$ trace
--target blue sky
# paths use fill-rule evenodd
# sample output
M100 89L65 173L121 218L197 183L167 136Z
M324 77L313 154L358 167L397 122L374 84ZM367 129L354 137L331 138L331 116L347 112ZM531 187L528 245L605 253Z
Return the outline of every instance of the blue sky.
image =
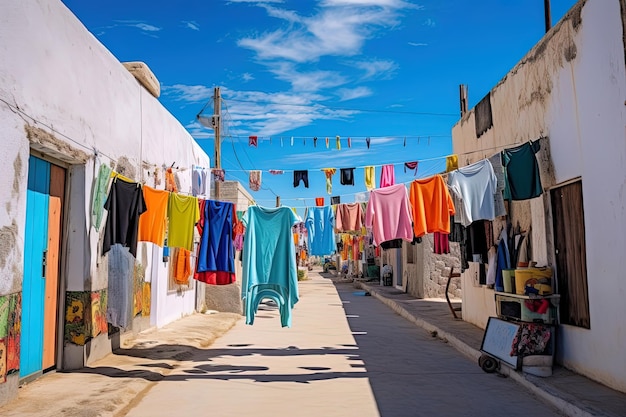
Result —
M395 164L396 182L410 182L414 173L404 173L402 163L420 160L417 177L428 177L445 169L445 156L451 153L451 128L459 118L459 84L468 84L470 109L531 49L544 34L544 1L390 0L248 0L172 1L66 0L62 1L120 61L145 61L161 82L161 103L183 124L213 159L214 133L196 122L195 117L211 99L214 87L220 86L223 103L222 163L227 179L238 180L248 187L248 170L309 169L310 188L292 187L293 173L275 176L262 172L262 190L251 193L259 205L274 206L276 195L280 195L282 204L299 208L314 205L313 197L325 197L328 204L323 167L345 168L375 165L378 178L383 164ZM342 202L353 202L355 193L365 191L362 168L355 169L355 186L341 186L338 174L333 177L333 195L341 195ZM576 0L552 0L552 20L555 25ZM259 136L258 148L248 146L249 135ZM341 151L335 148L335 136L341 137ZM210 115L213 111L210 103L203 114ZM371 137L370 149L366 147L365 137ZM326 136L331 140L328 150L325 145ZM317 146L313 146L313 137L318 137Z

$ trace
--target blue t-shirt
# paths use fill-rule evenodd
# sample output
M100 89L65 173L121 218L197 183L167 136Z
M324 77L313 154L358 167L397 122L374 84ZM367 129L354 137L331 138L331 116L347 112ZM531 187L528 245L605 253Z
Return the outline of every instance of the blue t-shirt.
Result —
M206 200L203 216L204 220L204 227L200 242L200 246L198 251L197 272L226 272L235 273L234 262L235 252L233 242L233 204L229 202Z

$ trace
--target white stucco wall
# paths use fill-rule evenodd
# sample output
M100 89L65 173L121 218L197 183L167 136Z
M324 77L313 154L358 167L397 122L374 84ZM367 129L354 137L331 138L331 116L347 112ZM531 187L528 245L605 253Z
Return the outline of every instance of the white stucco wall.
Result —
M561 324L557 341L559 360L566 366L616 389L626 392L626 364L622 350L626 343L626 325L621 319L624 315L623 301L626 294L626 282L623 278L626 262L624 255L626 222L626 82L622 20L619 0L593 1L579 2L565 18L548 33L492 91L493 127L482 138L476 139L472 111L453 128L454 153L464 154L459 161L470 163L487 156L480 149L494 146L497 150L547 135L552 164L545 163L546 154L538 155L542 172L542 184L546 190L553 186L580 177L582 181L585 225L587 272L591 326L589 330ZM533 259L541 264L554 259L550 215L550 200L547 192L527 205L532 223ZM486 304L493 295L474 291L465 287L463 313L475 323L487 322L480 314L488 314Z
M151 95L135 79L123 66L77 19L59 0L10 0L0 2L0 74L0 164L8 171L0 177L0 243L0 263L0 296L21 290L22 278L28 161L31 148L39 149L43 154L67 163L69 188L66 263L62 276L69 291L91 291L106 288L106 259L99 256L98 240L103 236L90 227L91 191L95 172L94 155L97 150L101 162L114 165L120 161L133 180L147 179L146 173L154 168L172 164L189 169L193 165L209 167L209 157L197 144L181 124ZM154 323L160 326L194 310L194 294L167 293L167 275L160 271L155 287L159 290L153 293L153 306L159 306ZM40 133L32 140L48 135L41 145L34 145L25 132L28 125ZM148 168L142 170L142 160Z
M550 111L550 136L557 183L582 176L586 243L587 274L591 325L589 330L570 326L561 326L560 356L565 365L585 373L622 391L626 391L626 362L623 349L626 344L626 324L623 319L626 290L625 269L626 225L626 78L620 9L618 0L608 1L587 1L582 13L582 28L575 38L577 54L574 60L555 74Z

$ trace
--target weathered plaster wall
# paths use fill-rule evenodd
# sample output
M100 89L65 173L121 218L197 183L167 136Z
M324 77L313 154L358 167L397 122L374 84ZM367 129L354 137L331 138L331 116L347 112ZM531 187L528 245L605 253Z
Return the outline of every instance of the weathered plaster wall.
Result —
M453 147L463 163L471 163L504 148L543 136L549 137L538 156L544 190L572 179L582 178L586 241L587 272L591 325L590 329L560 326L558 353L560 361L567 366L621 391L626 391L626 365L620 348L626 344L626 327L619 318L623 316L623 300L626 293L626 282L621 278L626 265L623 249L626 245L626 236L618 231L626 230L626 111L625 107L626 85L623 33L624 11L619 0L604 1L580 1L509 73L492 91L493 127L483 136L476 138L471 110L453 129ZM532 222L533 259L541 264L554 262L549 194L545 192L542 197L513 205L513 221ZM491 294L464 287L464 317L478 325L486 323L485 316L489 314ZM472 277L464 277L464 285Z
M22 279L28 162L30 153L50 158L67 168L69 196L66 207L67 219L61 278L63 291L98 291L107 287L106 258L100 257L99 245L103 234L90 226L91 190L99 163L107 163L132 179L154 185L146 174L175 161L178 166L190 168L193 164L209 168L209 157L195 142L184 128L151 94L147 92L111 53L58 1L24 0L0 3L0 54L7 59L0 60L0 162L8 174L0 176L0 296L21 291ZM166 308L161 324L194 310L193 294L183 297L158 290L154 302ZM78 359L70 353L64 362L77 367L98 352L107 352L95 345L111 342L105 337L97 337L88 342L94 345L79 351L86 356ZM164 278L158 274L157 283ZM2 389L9 394L14 390Z

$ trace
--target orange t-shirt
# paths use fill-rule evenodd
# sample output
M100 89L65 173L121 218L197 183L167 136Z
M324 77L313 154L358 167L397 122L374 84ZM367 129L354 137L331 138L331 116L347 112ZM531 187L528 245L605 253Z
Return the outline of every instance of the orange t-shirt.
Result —
M429 178L416 180L411 183L409 197L412 207L414 233L417 238L428 233L438 232L450 234L450 216L455 214L455 208L448 190L443 179L439 174Z
M147 186L143 186L143 192L147 210L140 216L138 229L138 241L145 241L154 243L162 247L164 244L167 220L167 212L169 192L164 190L157 190Z

